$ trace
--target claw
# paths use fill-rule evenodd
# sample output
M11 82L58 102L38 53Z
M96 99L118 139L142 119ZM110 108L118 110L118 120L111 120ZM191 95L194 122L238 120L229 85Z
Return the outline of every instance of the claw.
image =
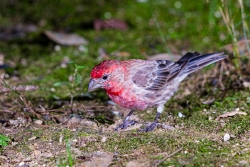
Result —
M158 126L158 122L153 122L149 125L145 127L147 128L140 129L139 132L149 132L154 130L156 126L157 127Z
M136 121L132 120L125 120L123 123L115 128L115 131L117 131L121 129L127 129L127 127L131 126L137 123Z

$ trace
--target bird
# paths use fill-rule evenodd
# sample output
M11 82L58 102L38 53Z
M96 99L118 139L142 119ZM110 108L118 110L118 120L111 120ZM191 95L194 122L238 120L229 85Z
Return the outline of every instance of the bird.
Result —
M149 132L154 130L159 124L159 118L164 109L164 105L174 94L178 89L180 83L190 74L206 66L224 59L227 57L223 52L219 52L201 55L203 54L196 52L188 52L176 62L165 60L147 60L135 59L119 61L121 60L106 60L94 67L91 72L88 88L89 92L100 88L105 89L110 99L119 105L130 110L130 111L121 124L115 128L116 131L127 128L138 122L129 119L135 110L144 110L148 108L157 107L157 113L154 121L144 128L139 130L142 131Z

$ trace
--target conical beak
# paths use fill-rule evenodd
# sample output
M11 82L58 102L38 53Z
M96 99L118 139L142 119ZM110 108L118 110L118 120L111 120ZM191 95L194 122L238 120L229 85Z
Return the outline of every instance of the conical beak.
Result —
M93 79L90 79L88 87L88 92L92 91L98 88L101 88L101 85Z

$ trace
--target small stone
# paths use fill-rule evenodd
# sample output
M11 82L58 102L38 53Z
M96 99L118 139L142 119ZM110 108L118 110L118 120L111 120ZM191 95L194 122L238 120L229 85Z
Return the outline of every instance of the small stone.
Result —
M116 106L116 103L110 100L107 102L110 106L111 105Z
M227 132L224 136L223 141L224 139L224 142L228 141L230 138L230 136Z
M35 120L34 123L40 125L44 122L41 120Z
M86 46L80 45L78 48L79 51L83 52L87 50L85 47Z
M244 81L243 84L244 87L246 88L250 88L250 82L248 82Z
M178 112L178 117L182 118L186 116L180 112Z
M119 111L112 111L113 114L117 116L120 116L121 115Z
M105 135L103 138L102 136L101 142L104 142L102 143L106 142L107 138Z
M22 162L21 162L17 165L20 166L22 166L26 163Z
M62 48L58 45L57 44L54 48L55 51L60 51L61 49Z
M52 92L55 92L57 90L54 88L50 88L51 93Z

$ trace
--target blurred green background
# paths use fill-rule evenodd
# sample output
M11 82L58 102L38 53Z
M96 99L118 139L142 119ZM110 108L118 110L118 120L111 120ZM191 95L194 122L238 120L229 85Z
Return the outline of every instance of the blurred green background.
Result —
M221 47L232 42L233 37L228 31L219 8L225 11L228 10L230 18L235 27L236 38L240 39L244 37L244 33L242 23L242 15L239 1L230 0L226 1L214 0L191 2L183 0L129 0L125 1L119 0L112 0L108 1L100 0L91 1L83 0L57 0L53 1L43 0L28 0L24 1L10 0L8 1L0 1L0 29L2 33L7 31L14 37L10 39L3 35L0 41L0 52L4 54L6 63L12 64L12 68L8 72L12 75L18 75L21 82L39 85L44 89L39 95L51 95L51 94L50 90L55 82L68 80L69 76L73 73L75 67L70 65L65 68L60 67L61 62L67 59L75 63L87 67L80 72L84 79L80 91L86 92L87 83L90 71L94 65L100 62L98 50L103 47L110 54L112 59L127 59L136 58L145 59L145 55L148 56L160 53L173 53L182 55L188 51L198 51L204 53L222 51ZM88 45L82 47L60 46L59 52L54 48L59 45L45 38L43 32L46 30L52 30L56 32L77 33L89 41ZM120 30L108 29L98 31L94 30L94 23L95 19L107 20L116 18L122 20L128 25L128 29L124 31ZM19 24L25 25L30 24L35 26L36 30L23 36L15 38L15 31L9 31ZM246 21L249 21L250 1L243 0L246 17ZM124 52L130 57L118 56L112 56L113 53ZM62 96L66 95L58 90L52 94Z

